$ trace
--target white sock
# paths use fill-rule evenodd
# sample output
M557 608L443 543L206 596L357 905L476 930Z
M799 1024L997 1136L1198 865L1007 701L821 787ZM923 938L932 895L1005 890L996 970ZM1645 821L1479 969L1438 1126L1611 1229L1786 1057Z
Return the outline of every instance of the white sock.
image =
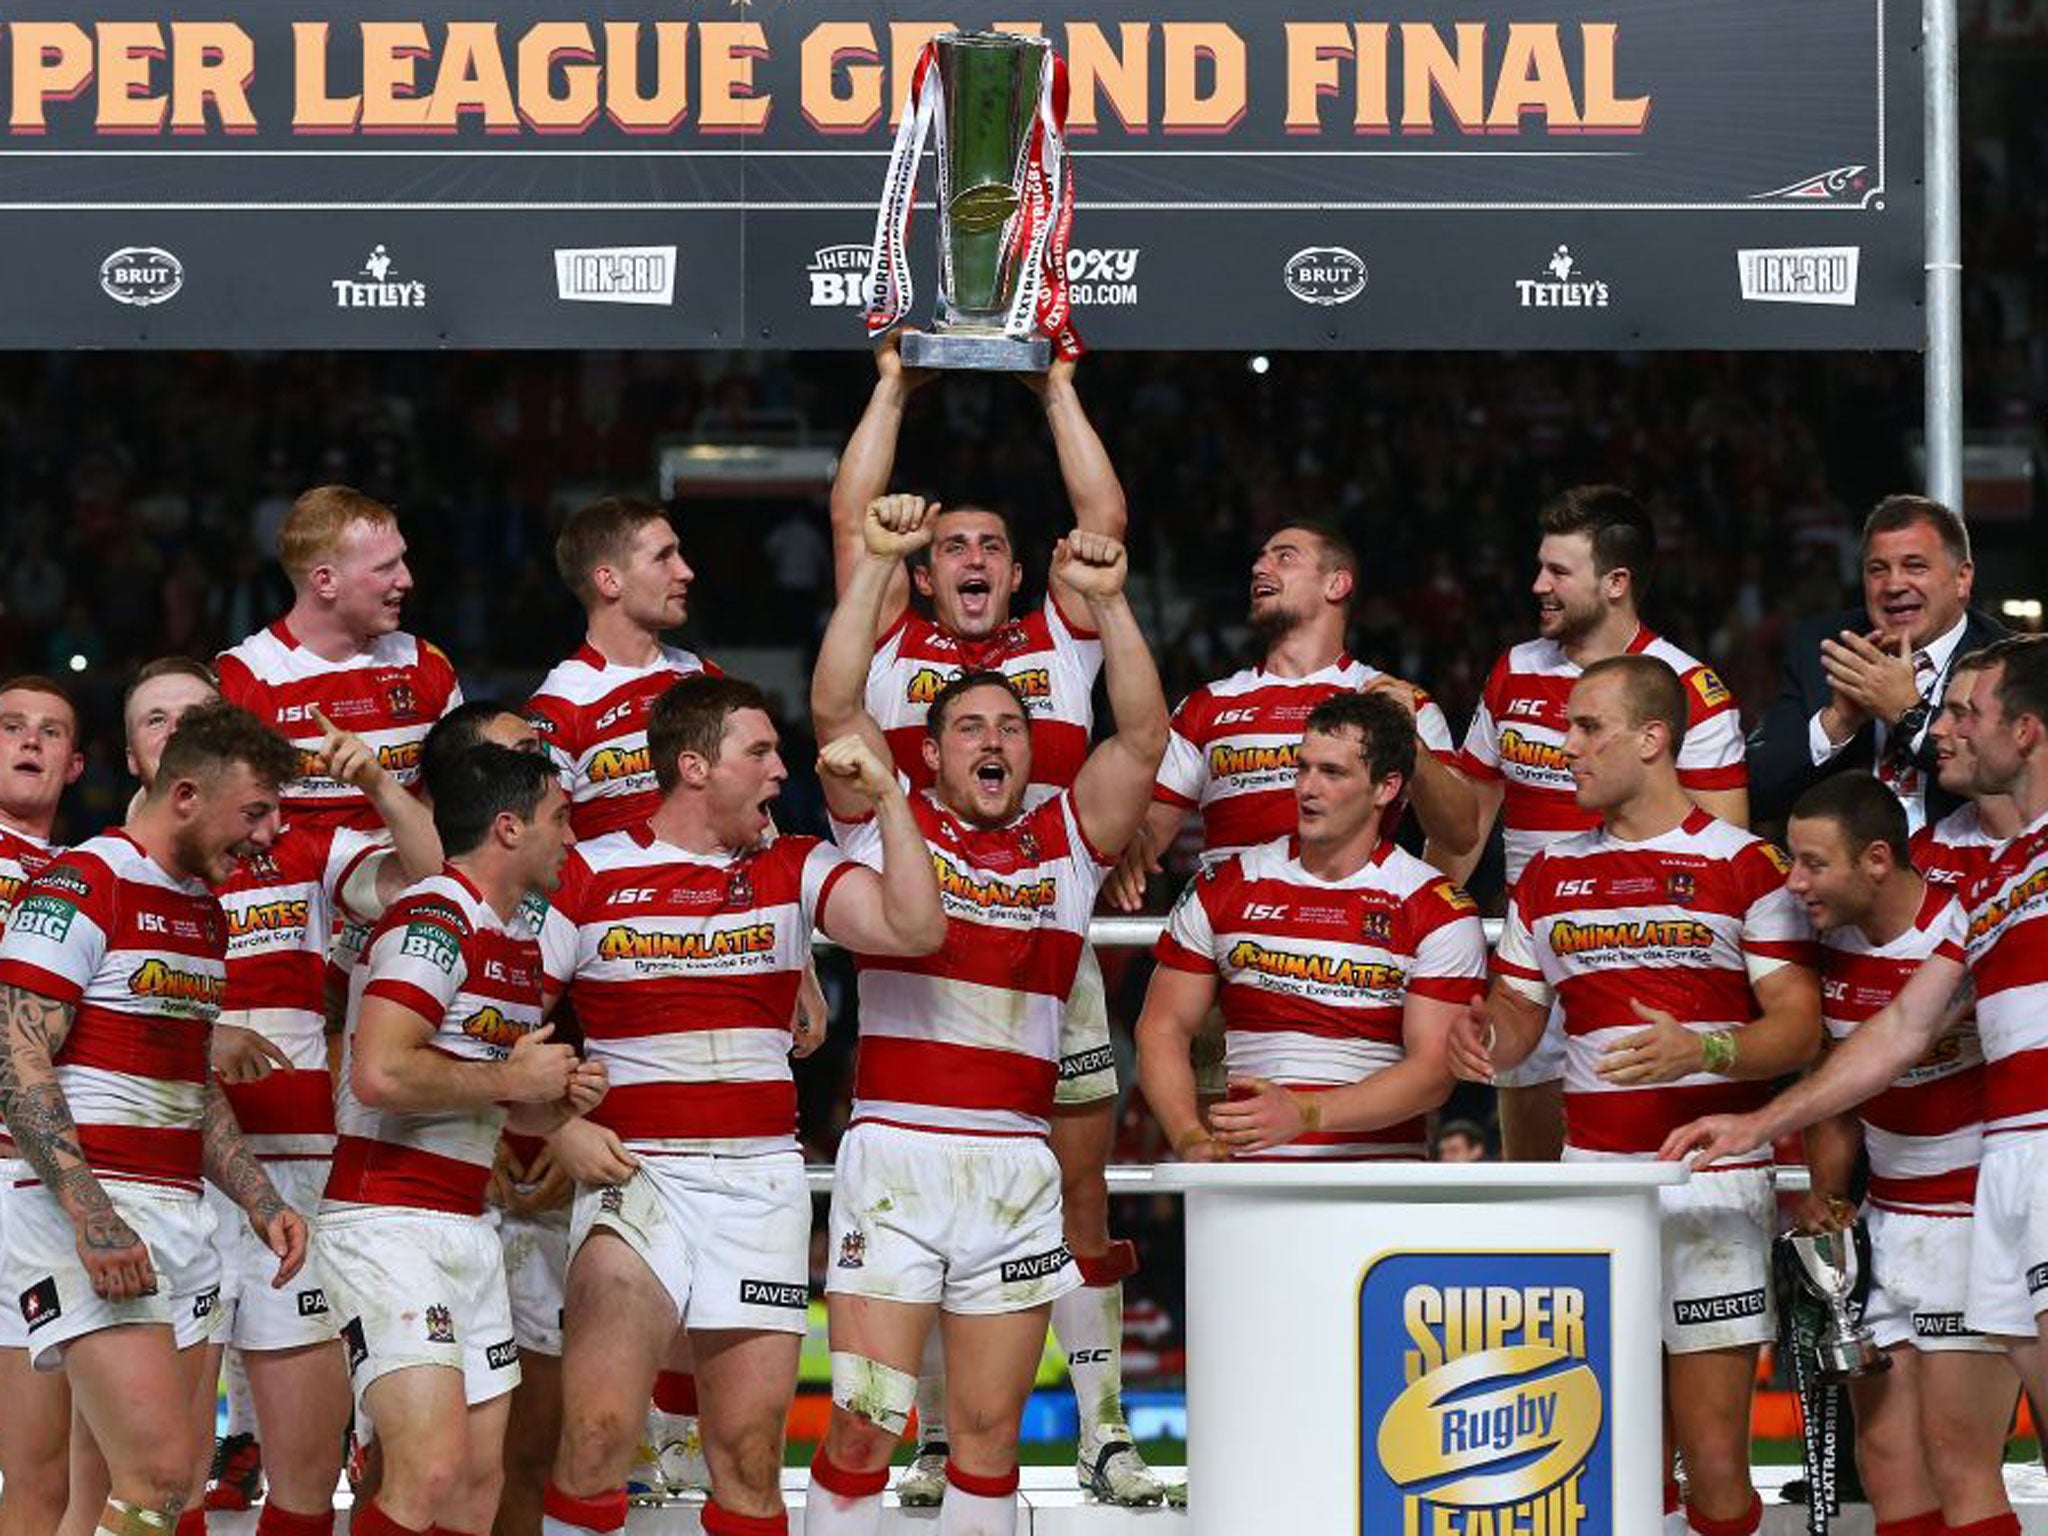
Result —
M224 1351L224 1375L227 1408L226 1431L227 1435L244 1434L257 1435L258 1426L241 1349L230 1347Z
M1008 1492L971 1491L961 1486L961 1473L949 1462L947 1470L948 1486L938 1522L938 1536L1016 1536L1018 1503L1015 1474L1010 1478Z
M1123 1286L1120 1279L1105 1286L1085 1285L1054 1299L1050 1322L1055 1336L1066 1356L1083 1434L1111 1423L1122 1424L1121 1365Z
M873 1474L846 1473L830 1462L822 1444L813 1457L802 1522L804 1536L877 1536L881 1526L887 1472L884 1468L877 1480ZM873 1483L868 1491L835 1492L826 1484L835 1483L850 1489Z
M919 1424L919 1443L946 1443L945 1394L945 1366L941 1329L936 1320L926 1337L920 1368L915 1403Z

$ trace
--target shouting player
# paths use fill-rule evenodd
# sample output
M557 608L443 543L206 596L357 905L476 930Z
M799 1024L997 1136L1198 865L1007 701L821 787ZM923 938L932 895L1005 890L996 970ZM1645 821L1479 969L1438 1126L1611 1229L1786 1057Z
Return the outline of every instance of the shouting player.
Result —
M1115 733L1088 754L1069 788L1032 803L1034 737L1028 703L1005 673L973 670L943 685L930 705L921 757L933 784L912 802L949 917L944 950L923 960L860 956L860 1042L852 1122L839 1148L828 1249L833 1391L831 1428L815 1459L805 1526L810 1536L857 1536L877 1530L890 1453L910 1414L925 1340L935 1326L944 1334L950 1446L939 1532L999 1536L1016 1528L1016 1437L1055 1299L1082 1282L1063 1237L1058 1164L1046 1147L1059 1075L1061 1015L1086 946L1088 918L1110 861L1142 819L1168 728L1157 672L1124 594L1125 551L1114 539L1076 531L1054 551L1054 581L1085 605L1088 628L1099 636ZM824 637L811 699L821 741L858 731L881 741L861 705L874 621L903 559L947 536L948 523L917 497L880 497L864 520L863 552ZM842 843L872 865L881 855L881 828L842 783L825 780Z
M1768 1096L1768 1081L1807 1062L1820 1044L1819 1001L1806 918L1784 886L1784 861L1773 848L1695 805L1678 775L1693 691L1663 660L1641 654L1610 657L1586 668L1567 696L1563 750L1579 809L1599 817L1596 828L1554 841L1531 858L1512 894L1489 998L1452 1026L1451 1061L1459 1075L1482 1081L1537 1049L1557 1003L1566 1042L1566 1160L1653 1159L1672 1128L1703 1109L1751 1108ZM1743 1146L1728 1168L1661 1191L1667 1426L1687 1473L1687 1517L1695 1533L1738 1536L1757 1531L1762 1512L1749 1473L1750 1408L1758 1346L1773 1336L1767 1285L1775 1218L1767 1141ZM1667 1485L1667 1510L1675 1510L1676 1485Z
M556 1154L583 1183L572 1220L563 1368L563 1442L544 1507L553 1536L618 1532L627 1514L625 1479L638 1420L664 1349L682 1325L692 1337L712 1494L702 1519L709 1536L764 1536L787 1529L780 1487L783 1437L806 1322L811 1205L798 1146L788 1023L815 929L856 952L909 958L935 951L947 933L931 862L894 771L856 734L827 742L817 767L835 792L877 816L885 853L879 874L810 836L770 837L770 809L787 775L763 693L741 680L703 676L676 681L654 704L646 728L662 799L650 821L579 846L546 920L549 984L568 987L592 1058L607 1066L613 1091L587 1123L559 1135Z
M1001 671L1027 704L1032 741L1030 795L1034 801L1069 786L1088 751L1102 645L1090 626L1089 604L1053 571L1042 607L1019 619L1010 610L1023 578L1006 519L993 509L963 505L942 511L912 570L892 572L876 609L864 703L885 734L897 767L916 789L931 786L935 776L924 755L928 710L944 682L967 671ZM1136 1267L1133 1245L1109 1237L1105 1169L1114 1136L1115 1074L1103 982L1093 950L1084 946L1074 992L1065 1011L1051 1145L1061 1167L1067 1243L1081 1268L1085 1286L1055 1302L1052 1327L1066 1353L1081 1420L1077 1476L1083 1486L1108 1503L1157 1504L1165 1491L1134 1449L1121 1406L1122 1282ZM928 376L903 369L894 336L875 352L880 375L868 407L843 453L830 498L840 602L868 558L864 532L869 504L888 490L906 400ZM1048 374L1024 376L1041 400L1078 530L1121 541L1126 527L1126 499L1111 462L1075 391L1073 362L1056 360ZM947 1438L936 1331L917 1403L924 1445L897 1489L905 1504L931 1504L943 1496ZM929 618L910 606L912 585L932 610Z
M1267 1154L1347 1159L1424 1157L1426 1115L1440 1106L1454 1083L1444 1054L1449 1024L1484 988L1487 953L1474 903L1440 874L1384 837L1417 759L1414 720L1395 699L1338 692L1314 706L1297 748L1295 833L1234 854L1188 885L1158 946L1158 961L1138 1026L1141 1077L1146 1099L1177 1152L1192 1160ZM1212 1111L1213 1132L1201 1123L1188 1047L1220 994L1232 1098Z

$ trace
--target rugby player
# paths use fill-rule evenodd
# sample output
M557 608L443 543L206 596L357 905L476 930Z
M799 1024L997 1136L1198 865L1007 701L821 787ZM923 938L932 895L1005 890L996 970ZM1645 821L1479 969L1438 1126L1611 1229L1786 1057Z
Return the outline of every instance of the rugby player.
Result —
M1481 1081L1521 1061L1540 1044L1556 1003L1564 1026L1566 1161L1652 1159L1673 1127L1704 1109L1750 1109L1767 1098L1769 1081L1806 1063L1820 1045L1819 999L1807 920L1784 884L1785 862L1773 847L1695 805L1678 774L1695 689L1659 657L1629 653L1592 663L1569 689L1562 747L1579 810L1598 816L1595 828L1555 840L1531 857L1512 893L1488 999L1452 1025L1450 1059L1458 1075ZM1749 1470L1750 1410L1758 1345L1774 1336L1768 1290L1775 1217L1767 1140L1744 1144L1728 1169L1661 1190L1667 1428L1687 1474L1686 1519L1700 1536L1747 1536L1762 1518ZM1677 1485L1667 1484L1667 1513L1675 1512Z
M193 1431L195 1398L214 1391L202 1370L219 1311L219 1261L212 1242L213 1214L199 1198L202 1176L230 1196L279 1261L270 1283L285 1286L304 1262L307 1230L246 1145L224 1091L208 1074L208 1034L225 990L226 923L211 890L276 840L281 786L298 770L298 754L247 712L218 702L187 710L165 744L146 798L125 826L97 836L51 863L25 892L0 946L0 1109L35 1180L11 1199L3 1285L19 1302L36 1367L67 1372L79 1418L109 1466L111 1491L97 1518L100 1529L125 1536L168 1530L180 1520L203 1473L210 1441Z
M875 1532L892 1449L911 1412L925 1339L936 1325L945 1338L950 1446L939 1532L1000 1535L1016 1528L1016 1436L1055 1299L1083 1282L1062 1235L1059 1165L1046 1146L1059 1074L1061 1015L1086 946L1089 915L1109 865L1143 818L1168 728L1157 672L1125 596L1125 550L1107 536L1075 531L1054 550L1054 582L1085 606L1087 627L1099 637L1115 732L1088 754L1069 789L1029 802L1035 739L1027 702L1003 672L973 670L945 684L931 702L921 756L934 785L912 801L950 920L944 950L922 961L861 956L859 1057L852 1122L839 1148L828 1248L834 1407L827 1438L814 1460L805 1525L811 1536ZM955 531L918 497L881 497L869 505L861 561L851 574L823 641L811 699L820 741L860 731L880 750L882 736L861 706L876 618L903 560ZM870 864L879 856L880 827L840 782L824 782L842 844Z
M1385 839L1417 758L1414 718L1393 698L1339 691L1315 704L1298 744L1294 833L1231 855L1188 886L1155 950L1158 960L1138 1026L1141 1084L1163 1130L1183 1158L1278 1155L1334 1159L1421 1159L1425 1153L1425 1117L1440 1106L1454 1085L1444 1052L1450 1021L1484 990L1487 954L1475 904L1435 870ZM1188 1047L1220 995L1232 1097L1201 1122Z
M50 839L61 796L84 770L76 710L63 686L47 676L23 675L0 681L0 934L25 887L60 853ZM0 1304L0 1536L50 1536L64 1514L71 1397L63 1374L35 1372L29 1361L25 1326L17 1308ZM6 1138L0 1136L0 1251L6 1247L6 1209L17 1182L29 1176Z
M1648 655L1668 664L1684 684L1686 711L1682 746L1674 741L1680 785L1703 810L1740 828L1748 825L1744 748L1737 702L1713 671L1643 625L1638 608L1651 588L1657 535L1647 513L1633 495L1620 487L1595 485L1570 488L1542 509L1536 579L1538 638L1511 647L1495 661L1456 762L1467 784L1471 809L1462 838L1432 839L1423 856L1458 882L1470 876L1497 818L1503 825L1507 885L1511 893L1535 851L1596 824L1597 817L1574 793L1573 774L1564 752L1566 700L1582 669L1613 655ZM1495 1083L1504 1154L1513 1161L1556 1161L1563 1145L1564 1039L1555 1018L1541 1045L1524 1061L1500 1073Z
M1997 1344L1968 1328L1964 1318L1974 1195L1982 1146L1984 1072L1980 1041L1966 1009L1925 1056L1853 1115L1826 1117L1805 1129L1812 1186L1800 1216L1809 1231L1847 1227L1857 1208L1847 1199L1859 1152L1868 1153L1870 1173L1865 1215L1872 1251L1870 1291L1862 1319L1892 1358L1893 1370L1852 1380L1858 1469L1880 1531L1925 1536L2010 1513L2000 1464L2019 1384ZM1907 860L1907 812L1892 788L1866 772L1845 772L1809 788L1794 802L1786 833L1793 864L1787 883L1822 936L1823 1022L1837 1043L1880 1009L1931 954L1959 952L1962 914L1952 891L1925 880Z
M1909 850L1914 868L1931 882L1959 892L1988 866L1996 850L2023 830L2019 810L2010 796L1977 791L1975 751L1957 731L1985 665L1985 652L1979 649L1956 658L1951 665L1942 696L1942 707L1927 728L1941 790L1964 798L1964 803L1915 833Z
M1032 799L1069 787L1088 752L1093 722L1093 689L1103 660L1086 601L1052 572L1042 606L1019 619L1010 610L1023 578L1006 520L993 509L965 506L944 510L912 569L892 572L875 611L864 702L913 788L930 787L935 775L925 756L927 713L942 683L968 670L996 670L1008 676L1030 710ZM1082 1486L1107 1503L1157 1504L1165 1492L1132 1445L1121 1404L1122 1282L1136 1267L1134 1246L1109 1238L1106 1167L1114 1136L1116 1083L1104 985L1093 949L1084 946L1074 992L1065 1011L1051 1145L1061 1168L1067 1244L1083 1271L1084 1287L1055 1301L1052 1327L1067 1357L1081 1423L1076 1472ZM930 375L902 368L895 335L875 350L879 376L869 404L842 455L830 500L840 603L868 558L865 531L868 506L889 489L905 401ZM1022 376L1041 400L1078 530L1121 541L1128 521L1123 487L1074 387L1074 362L1057 359L1047 374ZM917 1403L923 1444L897 1491L906 1504L929 1504L943 1497L946 1433L937 1331ZM929 618L909 605L913 587L931 605Z
M307 770L287 790L284 810L301 830L338 821L365 831L376 828L377 816L361 789L318 772L312 760L326 735L313 716L314 708L368 743L379 763L407 788L417 778L419 744L433 722L462 699L453 667L441 650L399 629L402 603L414 584L405 562L406 544L391 509L348 486L327 485L302 493L279 528L277 554L294 590L294 604L284 616L226 651L217 659L222 696L249 709L303 751Z
M508 1392L519 1374L501 1248L482 1211L499 1133L504 1126L544 1134L602 1097L605 1071L552 1040L543 1019L540 955L527 904L554 888L572 840L567 797L544 757L485 743L458 757L435 787L434 819L448 861L439 873L408 888L380 919L352 989L346 1063L335 1112L339 1137L320 1213L318 1241L329 1300L341 1328L356 1399L376 1424L383 1465L378 1492L354 1507L350 1528L367 1536L486 1531L498 1502Z
M2048 1040L2038 999L2048 976L2048 767L2048 644L2029 636L1987 646L1965 701L1949 721L1958 743L1949 765L1973 756L1975 792L2011 796L2023 826L1960 891L1960 927L1908 976L1891 1001L1864 1021L1807 1078L1758 1109L1737 1115L1709 1115L1675 1130L1664 1144L1665 1157L1693 1156L1695 1168L1716 1163L1749 1144L1743 1137L1786 1134L1871 1100L1929 1054L1950 1030L1959 987L1973 989L1976 1022L1985 1063L1984 1140L1973 1202L1963 1325L2002 1344L2034 1401L2044 1400L2042 1319L2048 1292L2036 1284L2048 1259L2048 1219L2042 1161L2048 1128L2048 1075L2040 1070ZM2021 1528L2008 1511L1948 1530L1975 1536L2004 1536Z
M780 1488L783 1436L807 1314L811 1205L798 1144L788 1021L815 929L860 954L909 958L934 952L947 936L933 868L907 800L884 756L855 733L826 742L817 769L842 801L876 816L885 853L879 874L813 837L771 835L770 809L787 775L764 694L748 682L701 675L673 683L653 704L646 730L663 800L646 824L580 845L548 913L545 947L549 986L568 986L592 1058L607 1065L614 1089L585 1126L560 1133L556 1155L584 1185L575 1199L564 1340L562 1445L544 1507L551 1536L616 1532L624 1524L635 1423L667 1344L682 1325L692 1335L712 1496L702 1517L710 1536L763 1536L788 1529Z

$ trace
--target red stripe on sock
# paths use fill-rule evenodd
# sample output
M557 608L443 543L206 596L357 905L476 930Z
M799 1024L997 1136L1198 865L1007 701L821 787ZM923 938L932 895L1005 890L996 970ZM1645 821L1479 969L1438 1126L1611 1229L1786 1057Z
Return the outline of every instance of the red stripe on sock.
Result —
M786 1510L771 1516L748 1516L723 1508L715 1499L707 1502L702 1515L703 1529L707 1536L788 1536L789 1526Z
M544 1487L542 1505L544 1515L583 1529L601 1533L620 1530L626 1523L628 1504L625 1488L586 1498L569 1495L550 1480Z
M1944 1536L2021 1536L2022 1527L2017 1514L2009 1511L1965 1526L1939 1527Z
M203 1504L184 1509L178 1516L175 1525L175 1536L205 1536L206 1528L206 1511Z
M662 1412L677 1415L695 1415L699 1411L696 1379L693 1373L664 1371L657 1374L652 1393L653 1405Z
M946 1464L946 1477L949 1484L969 1494L986 1498L1002 1498L1015 1495L1020 1483L1020 1475L1016 1466L1000 1476L979 1476L964 1471L950 1458Z
M390 1517L375 1499L352 1506L350 1527L351 1536L429 1536L428 1530L405 1526Z
M1107 1288L1135 1273L1138 1267L1135 1245L1130 1240L1116 1240L1102 1255L1074 1255L1085 1285L1092 1288Z
M267 1500L261 1507L255 1528L257 1536L332 1536L335 1523L335 1512L332 1506L319 1513L300 1513L287 1510Z
M842 1499L858 1499L879 1496L887 1486L889 1474L887 1465L871 1472L859 1472L844 1468L830 1460L822 1443L811 1462L811 1478L815 1484Z
M1763 1511L1760 1497L1754 1494L1750 1508L1740 1516L1716 1520L1700 1513L1696 1506L1687 1505L1686 1514L1688 1522L1699 1536L1753 1536L1760 1529Z

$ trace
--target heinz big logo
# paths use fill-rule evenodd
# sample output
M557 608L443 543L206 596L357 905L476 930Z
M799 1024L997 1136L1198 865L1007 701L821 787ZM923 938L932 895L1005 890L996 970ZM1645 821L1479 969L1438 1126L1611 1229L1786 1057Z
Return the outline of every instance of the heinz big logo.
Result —
M1611 1368L1610 1268L1606 1254L1523 1252L1419 1252L1384 1255L1366 1271L1359 1295L1360 1531L1365 1536L1617 1536L1613 1515L1612 1438L1606 1410Z

